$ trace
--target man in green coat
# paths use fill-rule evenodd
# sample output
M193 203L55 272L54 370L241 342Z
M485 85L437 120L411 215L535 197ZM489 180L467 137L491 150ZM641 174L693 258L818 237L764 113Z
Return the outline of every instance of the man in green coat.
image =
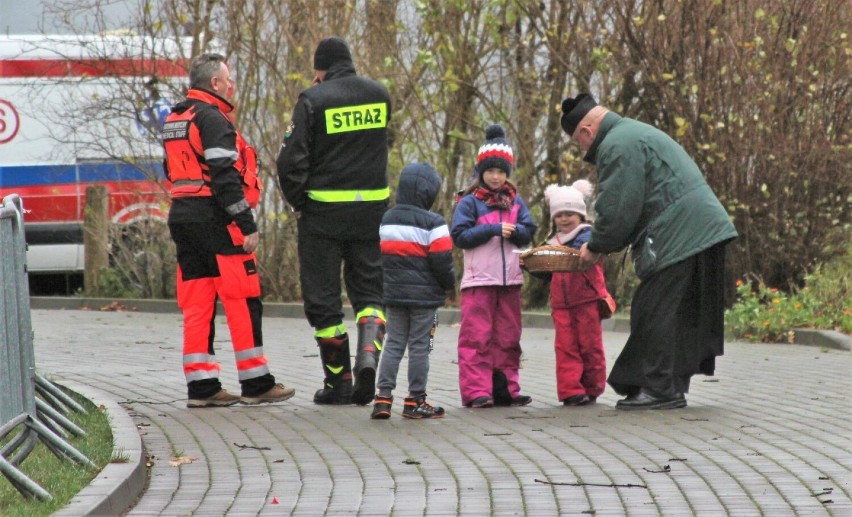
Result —
M611 387L626 398L618 401L616 407L625 410L685 408L691 376L697 373L713 375L716 356L723 355L725 245L738 235L728 215L693 161L680 145L662 131L641 122L620 116L599 105L590 94L584 93L562 102L562 128L585 153L584 160L596 166L599 192L594 206L597 213L589 242L581 248L581 263L588 267L602 260L604 255L630 246L636 273L641 282L632 300L630 337L607 378Z

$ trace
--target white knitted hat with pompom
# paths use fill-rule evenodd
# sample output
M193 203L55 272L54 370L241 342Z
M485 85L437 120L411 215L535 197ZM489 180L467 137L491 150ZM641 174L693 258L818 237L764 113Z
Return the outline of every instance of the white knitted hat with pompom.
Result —
M562 212L570 212L582 215L584 219L587 217L587 199L590 198L593 192L593 186L588 180L581 179L576 181L571 186L562 186L554 184L547 186L544 192L544 196L549 205L551 218Z

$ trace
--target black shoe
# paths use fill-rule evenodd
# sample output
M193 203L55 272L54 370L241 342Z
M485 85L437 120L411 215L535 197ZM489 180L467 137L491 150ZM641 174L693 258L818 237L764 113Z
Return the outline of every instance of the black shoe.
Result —
M442 418L445 413L444 409L439 406L432 406L426 402L426 395L424 394L417 397L406 397L402 416L411 419L421 419Z
M346 405L352 403L352 386L351 381L344 381L336 386L329 386L326 384L324 388L317 390L314 397L314 403L324 405Z
M470 402L468 402L465 406L478 409L481 408L489 408L494 405L494 401L489 397L485 396L481 396L476 398Z
M678 393L670 397L656 396L643 389L638 394L630 396L616 402L616 409L627 410L666 409L672 409L687 407L687 402L682 393Z
M374 406L371 415L371 419L389 419L391 415L391 408L393 400L393 397L388 397L376 396Z
M519 395L513 398L512 398L509 405L512 406L526 406L532 402L532 397L524 395Z
M359 405L366 405L374 401L376 369L372 367L364 367L359 369L356 376L354 390L351 397L352 403Z
M590 397L585 394L582 394L568 397L562 401L564 406L583 406L591 403Z

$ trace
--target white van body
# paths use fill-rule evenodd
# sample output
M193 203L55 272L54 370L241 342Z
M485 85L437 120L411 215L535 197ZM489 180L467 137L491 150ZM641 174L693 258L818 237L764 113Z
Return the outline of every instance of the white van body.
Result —
M83 223L86 187L103 184L109 192L109 216L114 223L129 224L150 218L166 220L168 198L162 170L162 148L158 134L171 103L169 91L178 91L186 79L186 52L179 42L123 35L57 36L41 35L4 35L0 37L0 198L14 192L22 197L25 213L25 232L28 243L28 270L33 273L83 271Z

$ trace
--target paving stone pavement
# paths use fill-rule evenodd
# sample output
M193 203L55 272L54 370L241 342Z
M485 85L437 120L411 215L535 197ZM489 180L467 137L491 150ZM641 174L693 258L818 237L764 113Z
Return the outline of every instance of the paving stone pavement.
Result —
M311 396L320 385L321 368L309 325L302 319L264 318L265 349L277 380L298 389L294 399L275 405L186 410L185 388L180 366L180 314L36 309L32 313L38 370L53 379L92 386L118 401L139 428L151 463L149 485L128 516L354 515L709 515L852 515L852 404L852 353L809 346L728 343L715 377L695 376L685 410L624 412L613 409L618 396L608 390L594 406L567 409L556 400L552 328L525 328L521 386L535 401L525 408L465 409L459 403L455 346L458 326L443 323L438 329L429 380L429 400L447 409L444 420L413 421L401 418L407 363L401 365L393 417L383 422L369 419L370 407L313 405ZM224 317L217 318L216 343L224 387L239 392ZM606 358L611 365L628 335L605 331ZM177 455L197 458L176 468L168 463Z

